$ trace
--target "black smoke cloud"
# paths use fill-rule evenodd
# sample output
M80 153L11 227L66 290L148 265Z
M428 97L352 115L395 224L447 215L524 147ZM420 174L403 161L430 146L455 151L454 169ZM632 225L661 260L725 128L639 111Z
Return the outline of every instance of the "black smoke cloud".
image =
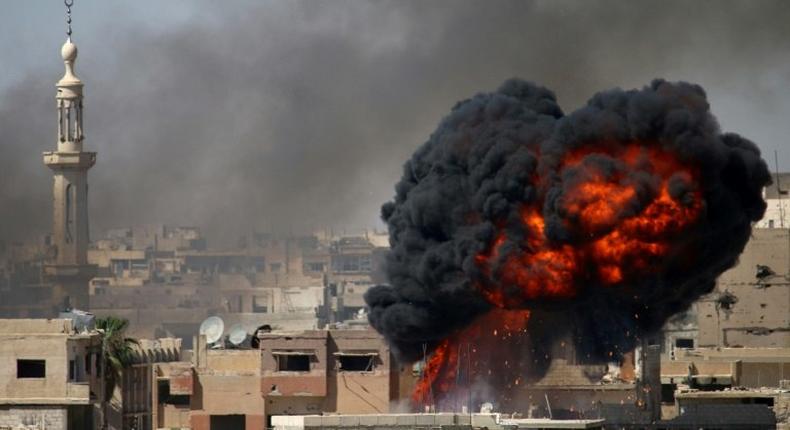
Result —
M677 240L684 252L672 257L658 273L646 273L630 284L614 288L585 288L579 297L559 303L534 300L521 304L525 308L539 310L543 327L532 327L550 342L553 336L572 334L578 347L593 358L602 360L633 348L635 340L657 331L669 317L689 307L693 301L712 290L717 276L735 264L751 233L751 223L761 218L766 208L760 192L772 179L756 145L735 134L721 133L701 86L657 80L639 90L611 90L595 94L584 107L564 116L551 90L520 80L509 80L495 92L480 94L457 104L429 138L406 163L393 200L382 207L382 218L388 224L392 249L386 261L390 285L374 287L366 296L371 324L385 336L404 360L417 360L423 353L423 343L432 346L492 308L476 286L484 278L474 258L489 249L499 227L506 225L508 241L502 248L523 246L527 241L518 210L526 203L542 202L542 214L546 221L546 239L555 246L583 241L567 231L568 220L559 203L568 184L579 179L561 165L562 156L580 148L635 142L652 142L698 169L703 204L699 222ZM680 200L689 190L684 180L670 180L669 192ZM637 177L644 195L655 194L649 177ZM608 168L606 158L591 154L584 161Z
M408 0L365 2L341 1L189 2L199 12L164 29L121 18L111 2L78 2L74 10L75 40L81 49L76 69L86 84L86 147L98 151L98 162L90 172L92 236L97 237L104 228L160 222L203 226L212 244L230 244L250 229L358 226L376 222L379 207L399 175L401 165L454 101L481 88L493 88L509 76L528 76L553 88L564 105L579 106L595 91L617 85L638 86L657 75L703 82L722 117L728 117L728 127L748 131L765 149L782 145L788 70L790 46L790 2L695 1L692 8L687 1L436 1ZM62 36L44 41L35 30L43 67L23 71L12 50L6 51L5 69L27 78L0 94L0 240L48 232L51 222L51 172L41 163L41 153L55 146L54 84L62 73L59 52ZM34 52L19 34L7 34L8 48ZM82 25L101 8L106 24ZM135 7L159 10L161 2L140 0ZM53 21L35 24L62 27L60 8ZM790 152L780 150L780 162L789 160Z

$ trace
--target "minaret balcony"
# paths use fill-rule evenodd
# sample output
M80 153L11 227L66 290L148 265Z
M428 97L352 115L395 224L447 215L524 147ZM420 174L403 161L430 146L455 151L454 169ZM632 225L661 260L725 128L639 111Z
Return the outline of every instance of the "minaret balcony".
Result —
M70 152L48 151L43 153L44 159L44 164L53 169L87 169L93 166L96 161L96 152Z

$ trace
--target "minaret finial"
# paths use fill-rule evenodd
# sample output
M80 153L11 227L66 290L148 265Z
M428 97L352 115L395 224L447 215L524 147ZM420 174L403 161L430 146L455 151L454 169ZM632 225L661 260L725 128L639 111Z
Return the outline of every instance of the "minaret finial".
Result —
M65 85L78 84L82 85L74 72L74 65L77 55L77 46L71 41L72 31L72 26L71 9L74 4L74 0L64 0L64 4L66 7L67 39L61 49L61 55L64 61L66 70L64 77L59 81L58 85L67 84Z
M64 0L64 3L66 7L66 15L67 31L66 33L69 40L71 39L72 32L71 21L72 23L71 14L71 8L74 4L74 0Z

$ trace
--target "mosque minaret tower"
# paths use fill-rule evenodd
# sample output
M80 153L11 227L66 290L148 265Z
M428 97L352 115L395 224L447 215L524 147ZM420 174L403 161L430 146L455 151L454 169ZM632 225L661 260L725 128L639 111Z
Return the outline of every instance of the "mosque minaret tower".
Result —
M53 191L53 223L52 238L55 252L53 262L45 267L45 274L53 286L53 307L88 309L88 283L95 274L95 266L87 264L87 252L89 241L88 195L87 172L96 162L96 153L83 150L84 133L83 84L74 71L78 52L77 47L72 41L71 29L69 24L68 38L60 50L65 66L65 74L57 83L57 150L43 153L44 164L52 170L54 182ZM70 16L66 19L70 24Z

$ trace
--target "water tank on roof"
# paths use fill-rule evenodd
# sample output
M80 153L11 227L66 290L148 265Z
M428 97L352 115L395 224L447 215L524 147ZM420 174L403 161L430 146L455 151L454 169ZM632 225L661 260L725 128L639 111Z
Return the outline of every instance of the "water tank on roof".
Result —
M73 309L69 311L60 312L59 317L61 319L70 319L73 321L74 329L78 332L85 332L95 330L95 315L89 312L83 311L77 309Z

